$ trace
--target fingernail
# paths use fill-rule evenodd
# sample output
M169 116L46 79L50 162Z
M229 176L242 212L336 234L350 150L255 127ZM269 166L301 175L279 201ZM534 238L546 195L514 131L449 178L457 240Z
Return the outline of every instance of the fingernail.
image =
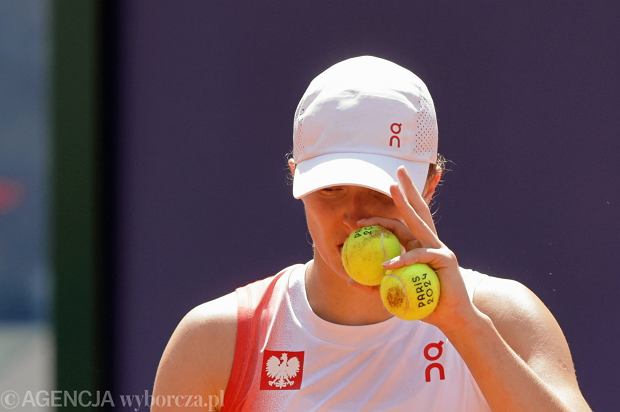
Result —
M399 261L399 257L396 257L384 262L383 263L383 267L387 267L398 262Z

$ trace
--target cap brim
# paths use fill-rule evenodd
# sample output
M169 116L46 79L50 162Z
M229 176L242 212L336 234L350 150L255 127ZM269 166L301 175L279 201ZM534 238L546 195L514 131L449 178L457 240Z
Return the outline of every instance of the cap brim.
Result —
M398 167L402 165L407 169L418 191L422 193L427 177L429 164L424 162L407 162L400 159L381 155L362 153L335 153L316 157L303 161L296 165L294 176L293 191L293 196L298 199L312 192L326 187L338 185L354 185L369 188L390 196L389 187L397 182L396 173Z

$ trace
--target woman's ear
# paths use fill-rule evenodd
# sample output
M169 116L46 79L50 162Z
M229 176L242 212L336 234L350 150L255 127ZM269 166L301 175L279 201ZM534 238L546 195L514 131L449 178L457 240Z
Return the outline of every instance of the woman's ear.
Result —
M432 176L431 178L427 180L425 187L424 192L422 196L427 204L430 204L434 194L441 180L442 174L442 170L437 170Z
M294 176L295 169L296 165L294 160L295 159L292 158L288 159L288 166L290 171L291 177Z

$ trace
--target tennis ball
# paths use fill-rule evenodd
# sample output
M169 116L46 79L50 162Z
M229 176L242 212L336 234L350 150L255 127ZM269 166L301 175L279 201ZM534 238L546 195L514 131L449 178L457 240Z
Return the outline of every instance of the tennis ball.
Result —
M440 296L440 285L438 276L432 268L426 264L421 263L418 263L393 270L388 270L381 282L380 291L381 298L384 305L389 312L398 317L405 320L420 320L432 313L438 304Z
M399 240L393 233L381 226L375 225L362 227L351 233L345 242L342 249L341 256L343 265L349 276L362 285L373 286L379 285L385 273L382 263L401 254L401 246Z

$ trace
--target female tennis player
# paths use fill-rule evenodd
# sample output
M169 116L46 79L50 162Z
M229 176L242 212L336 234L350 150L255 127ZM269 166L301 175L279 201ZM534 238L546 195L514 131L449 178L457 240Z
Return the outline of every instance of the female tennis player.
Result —
M206 410L245 411L590 411L579 389L568 345L556 320L534 293L518 282L486 275L460 267L456 255L439 239L429 207L443 172L437 153L438 134L434 104L425 84L412 72L387 60L365 56L346 60L327 69L312 81L298 105L294 120L294 150L289 165L293 181L293 196L303 202L308 229L313 241L313 259L306 263L293 265L268 278L259 280L193 309L180 321L163 354L155 380L154 399L187 396L175 404L155 405L152 410L199 406ZM441 297L436 311L421 321L405 321L392 316L384 307L377 288L356 284L344 271L339 253L350 232L369 224L379 224L395 232L406 252L385 264L390 269L421 261L436 270L441 282Z

